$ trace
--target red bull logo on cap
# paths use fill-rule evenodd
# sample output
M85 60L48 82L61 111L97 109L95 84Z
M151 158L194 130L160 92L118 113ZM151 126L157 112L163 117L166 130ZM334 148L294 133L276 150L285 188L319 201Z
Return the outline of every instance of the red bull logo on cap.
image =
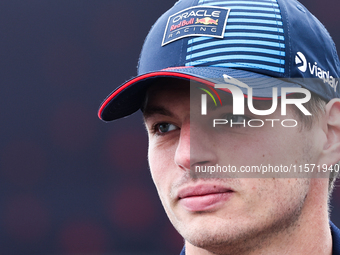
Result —
M219 7L205 6L197 6L195 7L188 8L169 16L166 26L162 42L162 47L170 43L185 37L194 36L205 36L219 38L224 38L225 27L226 27L228 17L230 12L230 8Z
M209 25L213 24L214 25L218 25L218 19L216 20L212 19L208 17L204 17L206 18L198 19L198 17L195 23L196 24L200 24Z

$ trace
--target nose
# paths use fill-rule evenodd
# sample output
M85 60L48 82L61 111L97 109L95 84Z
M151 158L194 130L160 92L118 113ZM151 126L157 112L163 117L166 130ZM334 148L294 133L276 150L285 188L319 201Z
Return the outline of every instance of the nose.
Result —
M211 165L216 165L217 161L217 156L214 145L209 139L209 135L208 132L205 132L204 129L197 124L190 125L190 122L183 124L181 128L179 142L175 154L175 162L182 170L189 171L197 166L201 166L205 165L207 166Z

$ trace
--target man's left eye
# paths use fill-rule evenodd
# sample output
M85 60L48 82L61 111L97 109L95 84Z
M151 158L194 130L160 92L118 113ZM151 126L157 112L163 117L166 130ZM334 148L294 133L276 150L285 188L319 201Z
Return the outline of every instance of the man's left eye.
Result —
M230 123L230 122L234 123L239 122L243 122L248 120L248 118L242 115L234 115L230 113L231 114L227 114L225 117L226 120Z
M155 126L155 131L158 133L163 134L177 129L178 128L174 125L169 123L160 123Z

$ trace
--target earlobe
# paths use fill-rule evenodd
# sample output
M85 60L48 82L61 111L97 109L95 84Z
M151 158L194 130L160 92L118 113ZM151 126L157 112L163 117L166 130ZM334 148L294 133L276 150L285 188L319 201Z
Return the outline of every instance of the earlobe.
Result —
M332 99L326 106L327 135L327 141L324 146L323 150L324 158L323 163L330 166L335 164L340 161L340 99Z

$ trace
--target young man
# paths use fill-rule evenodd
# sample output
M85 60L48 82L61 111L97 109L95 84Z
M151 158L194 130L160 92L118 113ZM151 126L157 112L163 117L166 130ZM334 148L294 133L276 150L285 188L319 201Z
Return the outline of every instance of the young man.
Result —
M303 6L294 0L220 0L183 0L178 2L155 23L146 40L140 58L138 76L127 82L110 94L99 109L99 117L106 122L124 117L142 109L149 136L149 163L152 176L165 210L171 222L186 241L182 254L340 254L340 231L329 221L328 204L334 181L339 171L340 151L340 100L339 83L340 65L333 41L321 23Z

